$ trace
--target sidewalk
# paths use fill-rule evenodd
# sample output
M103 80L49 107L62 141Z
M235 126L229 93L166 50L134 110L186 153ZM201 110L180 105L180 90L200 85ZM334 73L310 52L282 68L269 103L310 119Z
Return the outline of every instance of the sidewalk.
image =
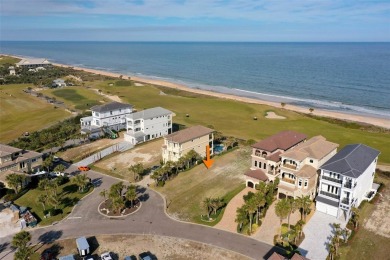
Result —
M244 203L244 201L243 196L247 194L250 191L255 192L254 188L250 188L246 187L245 189L238 194L233 198L231 200L226 207L224 214L220 222L216 225L213 227L220 229L233 232L236 233L237 231L237 224L235 221L237 208L241 207Z

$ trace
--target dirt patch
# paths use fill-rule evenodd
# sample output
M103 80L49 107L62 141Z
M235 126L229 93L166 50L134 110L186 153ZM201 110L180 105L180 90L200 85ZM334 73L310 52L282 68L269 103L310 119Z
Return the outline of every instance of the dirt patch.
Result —
M163 143L162 139L158 140L152 141L141 145L125 152L116 155L100 161L95 164L98 167L105 170L113 172L127 179L132 177L132 173L127 169L132 165L138 163L142 163L145 169L146 168L159 164L161 157L161 147Z
M268 119L286 119L286 117L278 115L274 112L272 111L268 111L270 112L267 112L265 117Z
M112 203L110 199L108 199L99 205L99 212L109 217L117 217L126 216L138 210L141 205L139 200L134 201L133 203L133 207L127 207L123 210L122 211L114 212L111 208Z
M135 84L134 82L135 86L140 87L140 86L144 86L144 84L136 82Z
M88 143L86 143L80 146L69 149L59 155L61 158L67 161L74 160L72 161L77 161L87 157L97 152L98 151L111 146L118 143L122 142L124 139L123 135L125 134L122 132L120 133L119 134L119 138L115 139L111 139L105 138L101 139Z
M97 249L92 254L101 256L102 253L110 251L117 255L118 259L123 259L124 257L133 255L138 256L140 253L149 251L152 254L158 259L170 259L174 260L189 259L235 259L239 260L250 259L250 258L235 252L220 248L197 242L183 239L169 237L150 235L105 235L89 238L88 239L90 243L98 245ZM39 253L48 248L55 247L57 250L57 257L72 254L77 254L75 239L60 240L53 244L49 244L42 247L37 251Z
M369 230L377 234L385 237L390 238L390 213L389 215L390 209L390 190L389 186L390 182L389 180L386 187L376 196L380 196L375 207L375 209L371 215L364 223L364 227Z
M121 98L115 95L111 95L103 93L104 92L99 92L99 90L97 89L92 89L97 92L97 94L101 95L113 101L120 102L122 102Z

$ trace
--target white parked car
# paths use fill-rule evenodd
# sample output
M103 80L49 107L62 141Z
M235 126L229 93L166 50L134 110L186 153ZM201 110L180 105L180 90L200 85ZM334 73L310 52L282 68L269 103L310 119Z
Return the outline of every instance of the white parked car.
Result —
M49 175L53 177L65 176L65 173L63 172L50 172Z
M110 252L106 252L106 253L101 254L101 259L104 260L113 260L113 259Z

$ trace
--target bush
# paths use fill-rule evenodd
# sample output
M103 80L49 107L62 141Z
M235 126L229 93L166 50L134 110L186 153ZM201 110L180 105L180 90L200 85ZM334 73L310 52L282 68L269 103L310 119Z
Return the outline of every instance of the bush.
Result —
M4 197L5 198L3 198L5 202L14 201L19 197L18 194L13 193L9 194L11 193L7 193Z
M253 225L252 223L252 234L256 232L259 226L258 225L254 223Z
M161 180L157 182L157 186L162 187L165 185L165 181Z
M52 209L54 208L50 209L49 208L48 212L50 216L55 216L63 213L62 209Z
M58 185L59 186L60 186L69 182L69 178L66 176L60 176L55 179L57 180L55 180Z

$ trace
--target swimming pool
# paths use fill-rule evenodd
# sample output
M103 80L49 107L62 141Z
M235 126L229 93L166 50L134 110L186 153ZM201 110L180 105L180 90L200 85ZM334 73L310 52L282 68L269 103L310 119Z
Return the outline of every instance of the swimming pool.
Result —
M217 144L216 146L215 144L213 149L215 154L216 154L220 153L224 151L224 145L222 144Z

